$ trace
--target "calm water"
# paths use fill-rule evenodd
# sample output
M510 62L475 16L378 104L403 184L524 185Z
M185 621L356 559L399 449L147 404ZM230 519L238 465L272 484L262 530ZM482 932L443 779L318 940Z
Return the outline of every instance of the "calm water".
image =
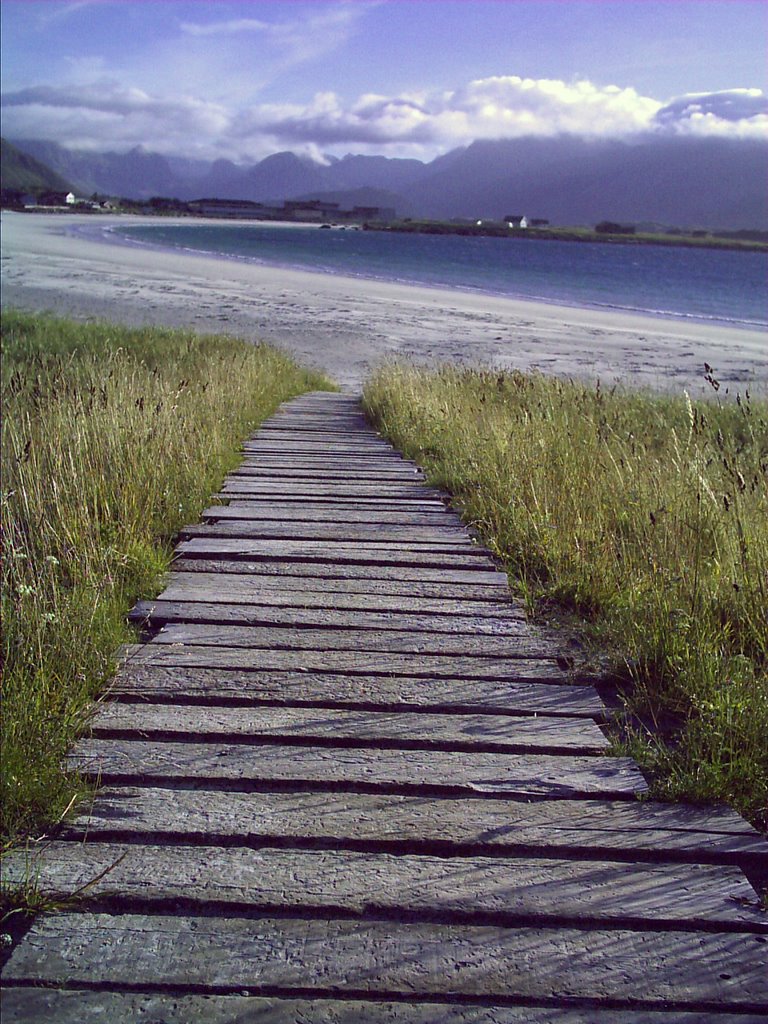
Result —
M135 243L174 248L278 266L406 283L464 289L508 297L538 299L554 303L635 310L656 314L768 327L766 295L768 257L765 253L589 243L541 242L512 239L396 234L351 230L287 227L264 224L196 224L169 222L161 225L113 227L112 233Z

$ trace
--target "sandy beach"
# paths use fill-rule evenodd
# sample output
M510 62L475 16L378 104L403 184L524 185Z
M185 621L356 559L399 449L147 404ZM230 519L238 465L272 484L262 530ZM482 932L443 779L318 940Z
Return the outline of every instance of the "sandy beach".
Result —
M302 362L322 369L347 389L358 389L369 370L390 357L489 365L623 383L632 386L712 394L703 377L705 361L714 367L724 389L765 388L768 381L768 335L760 330L572 307L263 266L232 260L110 243L70 233L77 227L94 226L93 216L2 214L2 306L33 311L45 310L80 319L95 318L135 325L180 326L271 342L291 352ZM114 223L123 218L102 217L98 224ZM151 223L153 218L131 218L132 223Z

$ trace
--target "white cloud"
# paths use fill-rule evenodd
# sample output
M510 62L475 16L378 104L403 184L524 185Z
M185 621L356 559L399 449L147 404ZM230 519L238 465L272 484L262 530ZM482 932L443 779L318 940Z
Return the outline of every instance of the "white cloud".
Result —
M194 36L233 35L250 32L268 32L271 27L270 23L255 19L233 19L228 21L205 24L187 23L181 23L180 27L182 32Z
M570 83L547 79L537 80L508 76L473 81L458 90L429 94L405 94L398 96L365 95L346 108L334 93L321 93L305 106L254 106L237 120L234 129L243 135L262 132L288 142L309 139L321 145L368 143L404 143L445 148L481 139L568 133L587 135L626 135L646 130L663 104L627 88L600 87L586 81Z
M158 98L138 89L126 89L115 83L103 82L75 88L42 86L21 90L3 97L5 131L12 137L39 137L88 148L126 148L141 144L167 152L188 150L191 142L204 138L209 141L226 134L230 123L230 114L222 106L191 97Z
M361 19L378 4L342 2L318 10L300 19L271 22L250 18L238 18L215 22L200 23L182 22L179 27L184 35L195 38L226 37L237 40L255 34L270 48L282 67L300 64L340 48L349 40Z
M768 103L760 90L738 90L680 97L666 104L627 88L600 86L585 80L567 83L559 80L498 76L471 82L452 91L393 95L367 94L346 105L335 92L319 92L306 104L252 104L240 110L231 102L210 102L194 96L163 96L105 81L81 87L41 86L20 90L5 97L7 135L20 138L39 136L101 149L127 147L140 143L160 151L255 160L280 149L310 152L356 150L428 158L473 140L566 134L596 137L629 137L647 133L712 135L720 137L768 137Z
M768 138L768 99L760 89L734 89L704 94L687 94L672 101L657 112L654 119L656 124L677 134L714 135L721 137L752 138Z

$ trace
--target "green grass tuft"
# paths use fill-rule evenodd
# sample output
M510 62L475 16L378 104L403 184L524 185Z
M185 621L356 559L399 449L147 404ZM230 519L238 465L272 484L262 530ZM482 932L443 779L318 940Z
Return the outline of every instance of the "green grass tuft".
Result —
M631 717L655 724L654 735L635 732L631 749L651 775L656 797L729 801L763 830L768 822L768 402L747 396L704 402L603 389L541 375L447 368L431 371L395 364L376 373L365 389L365 404L372 418L394 443L426 468L431 482L446 488L507 567L513 588L535 609L558 607L576 616L593 648L608 650Z
M121 328L106 324L83 324L10 312L3 315L2 390L2 521L4 541L2 605L4 658L2 736L2 832L6 842L45 827L63 813L79 790L76 781L62 772L62 758L88 716L92 700L113 673L117 646L133 639L124 617L137 597L153 597L169 564L173 536L183 524L196 520L225 475L239 460L238 443L283 401L308 390L332 388L326 379L302 369L278 350L225 337L208 337L182 331Z

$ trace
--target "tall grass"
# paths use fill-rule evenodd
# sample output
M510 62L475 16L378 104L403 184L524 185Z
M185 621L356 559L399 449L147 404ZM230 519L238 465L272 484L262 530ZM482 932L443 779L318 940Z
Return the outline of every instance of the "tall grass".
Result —
M117 646L131 636L123 621L135 597L153 595L169 562L172 538L180 526L194 519L237 459L238 442L284 400L309 389L329 387L328 381L301 369L279 351L229 338L204 337L185 332L76 324L50 318L10 313L3 316L2 391L3 658L2 775L3 836L7 839L40 827L62 812L77 791L76 783L61 772L61 760L86 715L90 700L108 680Z
M729 801L764 829L768 819L768 402L744 395L705 402L628 393L541 376L444 368L434 373L403 365L381 369L365 388L365 404L371 416L395 443L428 469L430 480L447 488L509 570L513 588L535 608L558 606L579 616L584 635L612 653L614 672L630 711L658 725L650 737L638 730L631 749L651 773L656 796Z

